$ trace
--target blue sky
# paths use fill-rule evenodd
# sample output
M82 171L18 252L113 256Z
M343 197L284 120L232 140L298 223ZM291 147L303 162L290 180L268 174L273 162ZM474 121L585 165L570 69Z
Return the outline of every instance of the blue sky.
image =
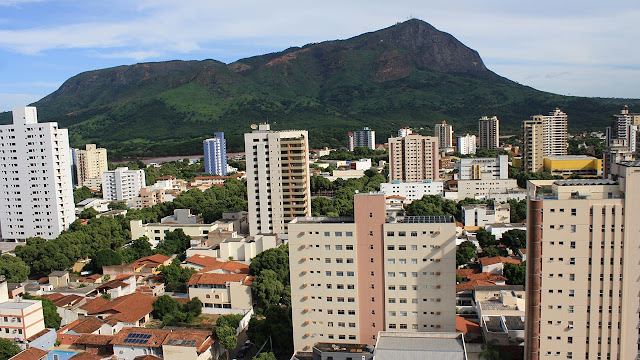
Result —
M556 0L516 1L352 0L299 1L293 0L226 2L218 0L138 0L87 1L65 0L0 0L0 112L35 101L57 89L66 79L83 71L147 61L215 59L229 63L244 57L282 50L290 46L299 46L312 42L345 38L386 27L412 17L419 18L452 35L480 53L488 68L505 77L539 89L564 94L588 96L640 98L640 28L636 24L640 16L640 2L635 0L593 1Z

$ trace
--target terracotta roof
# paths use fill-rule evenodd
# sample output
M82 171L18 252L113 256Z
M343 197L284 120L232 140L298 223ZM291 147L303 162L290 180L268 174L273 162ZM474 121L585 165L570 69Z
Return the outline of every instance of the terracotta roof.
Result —
M122 296L110 301L100 297L94 299L81 307L82 309L86 310L89 315L102 314L113 314L106 319L115 319L129 323L133 323L137 321L153 311L153 307L154 297L140 293L133 293L128 295Z
M499 256L495 257L483 257L479 259L481 266L486 266L499 263L508 263L519 264L522 262L519 260L505 257Z
M504 282L507 280L506 277L496 274L485 272L477 272L476 269L457 269L456 274L464 278L466 281L456 284L456 291L459 292L459 291L472 290L477 286L495 286L497 282Z
M46 334L50 331L52 331L49 329L45 329L37 333L26 339L27 342L30 342L35 340Z
M144 257L137 260L132 263L131 266L139 267L142 266L157 266L161 265L165 262L170 259L170 257L163 255L159 254L155 254L150 256Z
M456 292L458 292L468 290L472 290L477 286L497 286L494 282L483 280L479 280L476 279L472 280L456 284Z
M201 255L194 255L184 261L186 262L205 267L198 272L209 272L215 270L221 269L224 271L239 274L249 274L249 266L245 264L234 261L226 261L228 262L219 261L215 258Z
M14 356L14 357L10 358L10 360L38 360L44 357L48 354L48 351L46 351L33 347L32 347L28 349Z
M74 344L91 345L97 345L102 346L109 345L114 336L112 335L87 334L81 334L74 342Z
M52 300L53 304L57 306L58 307L63 307L75 305L77 303L85 299L85 297L75 294L72 294L65 296L55 299L57 300Z
M66 296L60 293L54 293L52 294L48 294L41 296L44 298L52 301L52 302L64 297Z
M394 198L402 199L406 199L407 198L402 196L396 195L391 195L386 197L387 199Z
M123 281L119 280L113 280L108 282L97 287L98 290L108 289L109 290L114 289L120 287L124 288L128 286L129 286L129 284Z
M104 358L104 356L102 356L94 354L87 352L83 352L75 355L70 358L69 360L100 360Z
M249 287L253 280L253 277L245 274L234 274L212 273L198 273L193 275L192 275L188 282L188 286L203 284L209 285L214 284L224 285L228 282L239 282Z
M174 176L168 175L164 175L166 176L159 177L155 180L161 180L176 179Z
M45 284L49 282L49 278L47 275L46 277L42 277L37 280L38 283L41 284Z
M90 334L100 329L101 326L104 325L104 321L96 317L92 316L86 318L76 325L68 328L68 331L72 331L81 334Z
M97 280L103 277L103 275L99 274L95 274L87 276L87 279Z
M456 316L456 331L461 332L465 334L470 332L473 333L481 333L481 329L479 325L479 324L472 322L461 316Z
M475 268L473 269L457 269L456 271L456 275L458 275L464 278L470 276L470 275L479 273L482 271L479 269Z
M519 249L520 253L524 255L526 255L527 251L526 249Z
M211 337L211 332L200 331L194 330L178 330L170 333L165 339L163 345L181 346L196 347L199 354L205 351L210 347L213 341ZM188 345L174 340L194 340L196 341L194 345Z
M135 346L148 347L161 347L164 341L167 336L172 331L168 330L159 329L137 328L122 328L113 338L110 344L117 345ZM145 344L137 344L125 343L124 341L130 333L147 334L152 335Z
M162 360L162 359L153 355L147 354L149 355L143 355L135 357L134 360Z

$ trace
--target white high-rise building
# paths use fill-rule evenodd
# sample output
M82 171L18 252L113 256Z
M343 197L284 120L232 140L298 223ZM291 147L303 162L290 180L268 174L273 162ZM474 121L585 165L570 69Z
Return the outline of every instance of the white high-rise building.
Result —
M0 226L3 240L22 240L37 236L47 239L54 239L75 220L75 211L73 197L70 152L67 129L60 129L55 122L37 123L37 112L35 107L13 108L13 124L0 126Z
M435 137L438 138L439 149L445 151L453 147L453 131L452 126L447 124L445 120L441 122L443 123L435 125Z
M567 114L556 108L555 110L549 113L549 115L535 115L531 117L533 121L542 121L543 139L543 157L556 156L560 156L567 155L568 141L568 132L567 128L568 124Z
M486 116L484 116L479 119L479 148L483 148L491 150L497 150L499 146L499 121L496 115L490 118Z
M214 134L214 138L206 139L203 143L204 151L205 173L214 175L227 176L227 171L226 140L223 132L218 132Z
M367 147L373 150L375 149L375 132L368 127L365 127L360 130L354 131L354 147Z
M107 152L105 148L97 148L95 144L86 144L85 150L79 149L73 152L75 156L77 183L79 187L85 186L93 190L100 190L102 179L102 173L108 171L107 156Z
M271 131L269 124L260 124L258 128L250 133L245 133L246 174L248 195L249 225L249 231L252 236L259 234L286 234L286 224L297 216L311 216L311 205L309 165L308 132L304 130Z
M402 127L402 128L398 130L398 137L405 137L408 135L412 134L412 129L407 127Z
M111 201L124 201L131 200L139 196L140 190L146 186L145 170L129 170L128 167L120 167L112 171L107 171L102 173L102 181L103 199Z
M457 137L458 151L463 155L472 154L476 154L476 136L467 134L466 135Z

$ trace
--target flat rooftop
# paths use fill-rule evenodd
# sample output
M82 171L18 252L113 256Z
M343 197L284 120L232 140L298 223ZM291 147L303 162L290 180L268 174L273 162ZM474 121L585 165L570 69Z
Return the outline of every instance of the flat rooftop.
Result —
M290 222L293 223L309 224L316 223L354 223L354 217L296 217Z
M396 219L396 223L455 223L455 219L451 216L401 216Z
M373 346L368 345L364 344L356 344L338 343L340 344L332 343L316 343L313 347L323 352L342 352L355 353L372 354L374 349Z
M581 186L604 185L615 185L619 184L615 181L610 179L599 179L596 178L592 179L571 179L557 180L553 183L558 186L578 186L583 185Z
M24 309L40 301L41 300L24 300L20 299L22 300L10 301L0 303L0 309Z
M563 156L550 156L544 157L545 159L554 160L598 160L598 158L592 156L584 155L565 155Z
M402 359L411 360L433 359L450 360L466 360L466 353L462 334L456 333L435 333L385 332L380 332L375 351L375 356L376 360Z

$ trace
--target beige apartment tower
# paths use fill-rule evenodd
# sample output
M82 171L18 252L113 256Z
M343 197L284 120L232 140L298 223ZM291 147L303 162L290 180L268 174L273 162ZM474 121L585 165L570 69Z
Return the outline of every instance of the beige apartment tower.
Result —
M612 165L611 179L571 180L536 180L528 182L527 253L525 350L525 359L638 359L639 294L638 263L640 252L637 242L640 225L636 218L640 212L640 162L624 162Z
M499 146L499 138L500 134L499 129L499 121L496 115L490 118L486 116L484 116L479 119L479 143L477 147L492 150L497 150Z
M389 149L390 181L396 180L403 182L421 182L425 180L437 181L439 177L438 156L438 139L435 137L422 136L417 134L410 134L404 137L389 138Z
M434 130L435 136L438 140L439 150L444 151L448 149L453 147L453 131L452 126L447 124L446 121L442 121L442 123L435 125Z
M543 133L543 125L541 120L529 120L523 122L523 167L526 172L542 172L544 168L543 163L544 154L543 145L544 140Z
M309 165L308 131L301 130L271 131L269 124L260 124L257 129L250 133L245 133L246 172L248 196L249 224L249 231L252 236L259 234L279 234L286 233L286 224L297 216L311 216Z
M295 351L309 351L316 342L359 343L374 345L379 331L438 332L455 332L455 221L449 216L385 218L385 194L359 194L354 197L354 217L329 218L325 217L296 218L289 225L289 239L294 345Z
M77 166L76 171L77 179L79 187L85 186L93 190L100 190L102 182L102 173L108 171L107 156L107 152L105 148L97 148L95 144L86 144L85 149L84 150L80 149L75 152L76 156L76 162Z

